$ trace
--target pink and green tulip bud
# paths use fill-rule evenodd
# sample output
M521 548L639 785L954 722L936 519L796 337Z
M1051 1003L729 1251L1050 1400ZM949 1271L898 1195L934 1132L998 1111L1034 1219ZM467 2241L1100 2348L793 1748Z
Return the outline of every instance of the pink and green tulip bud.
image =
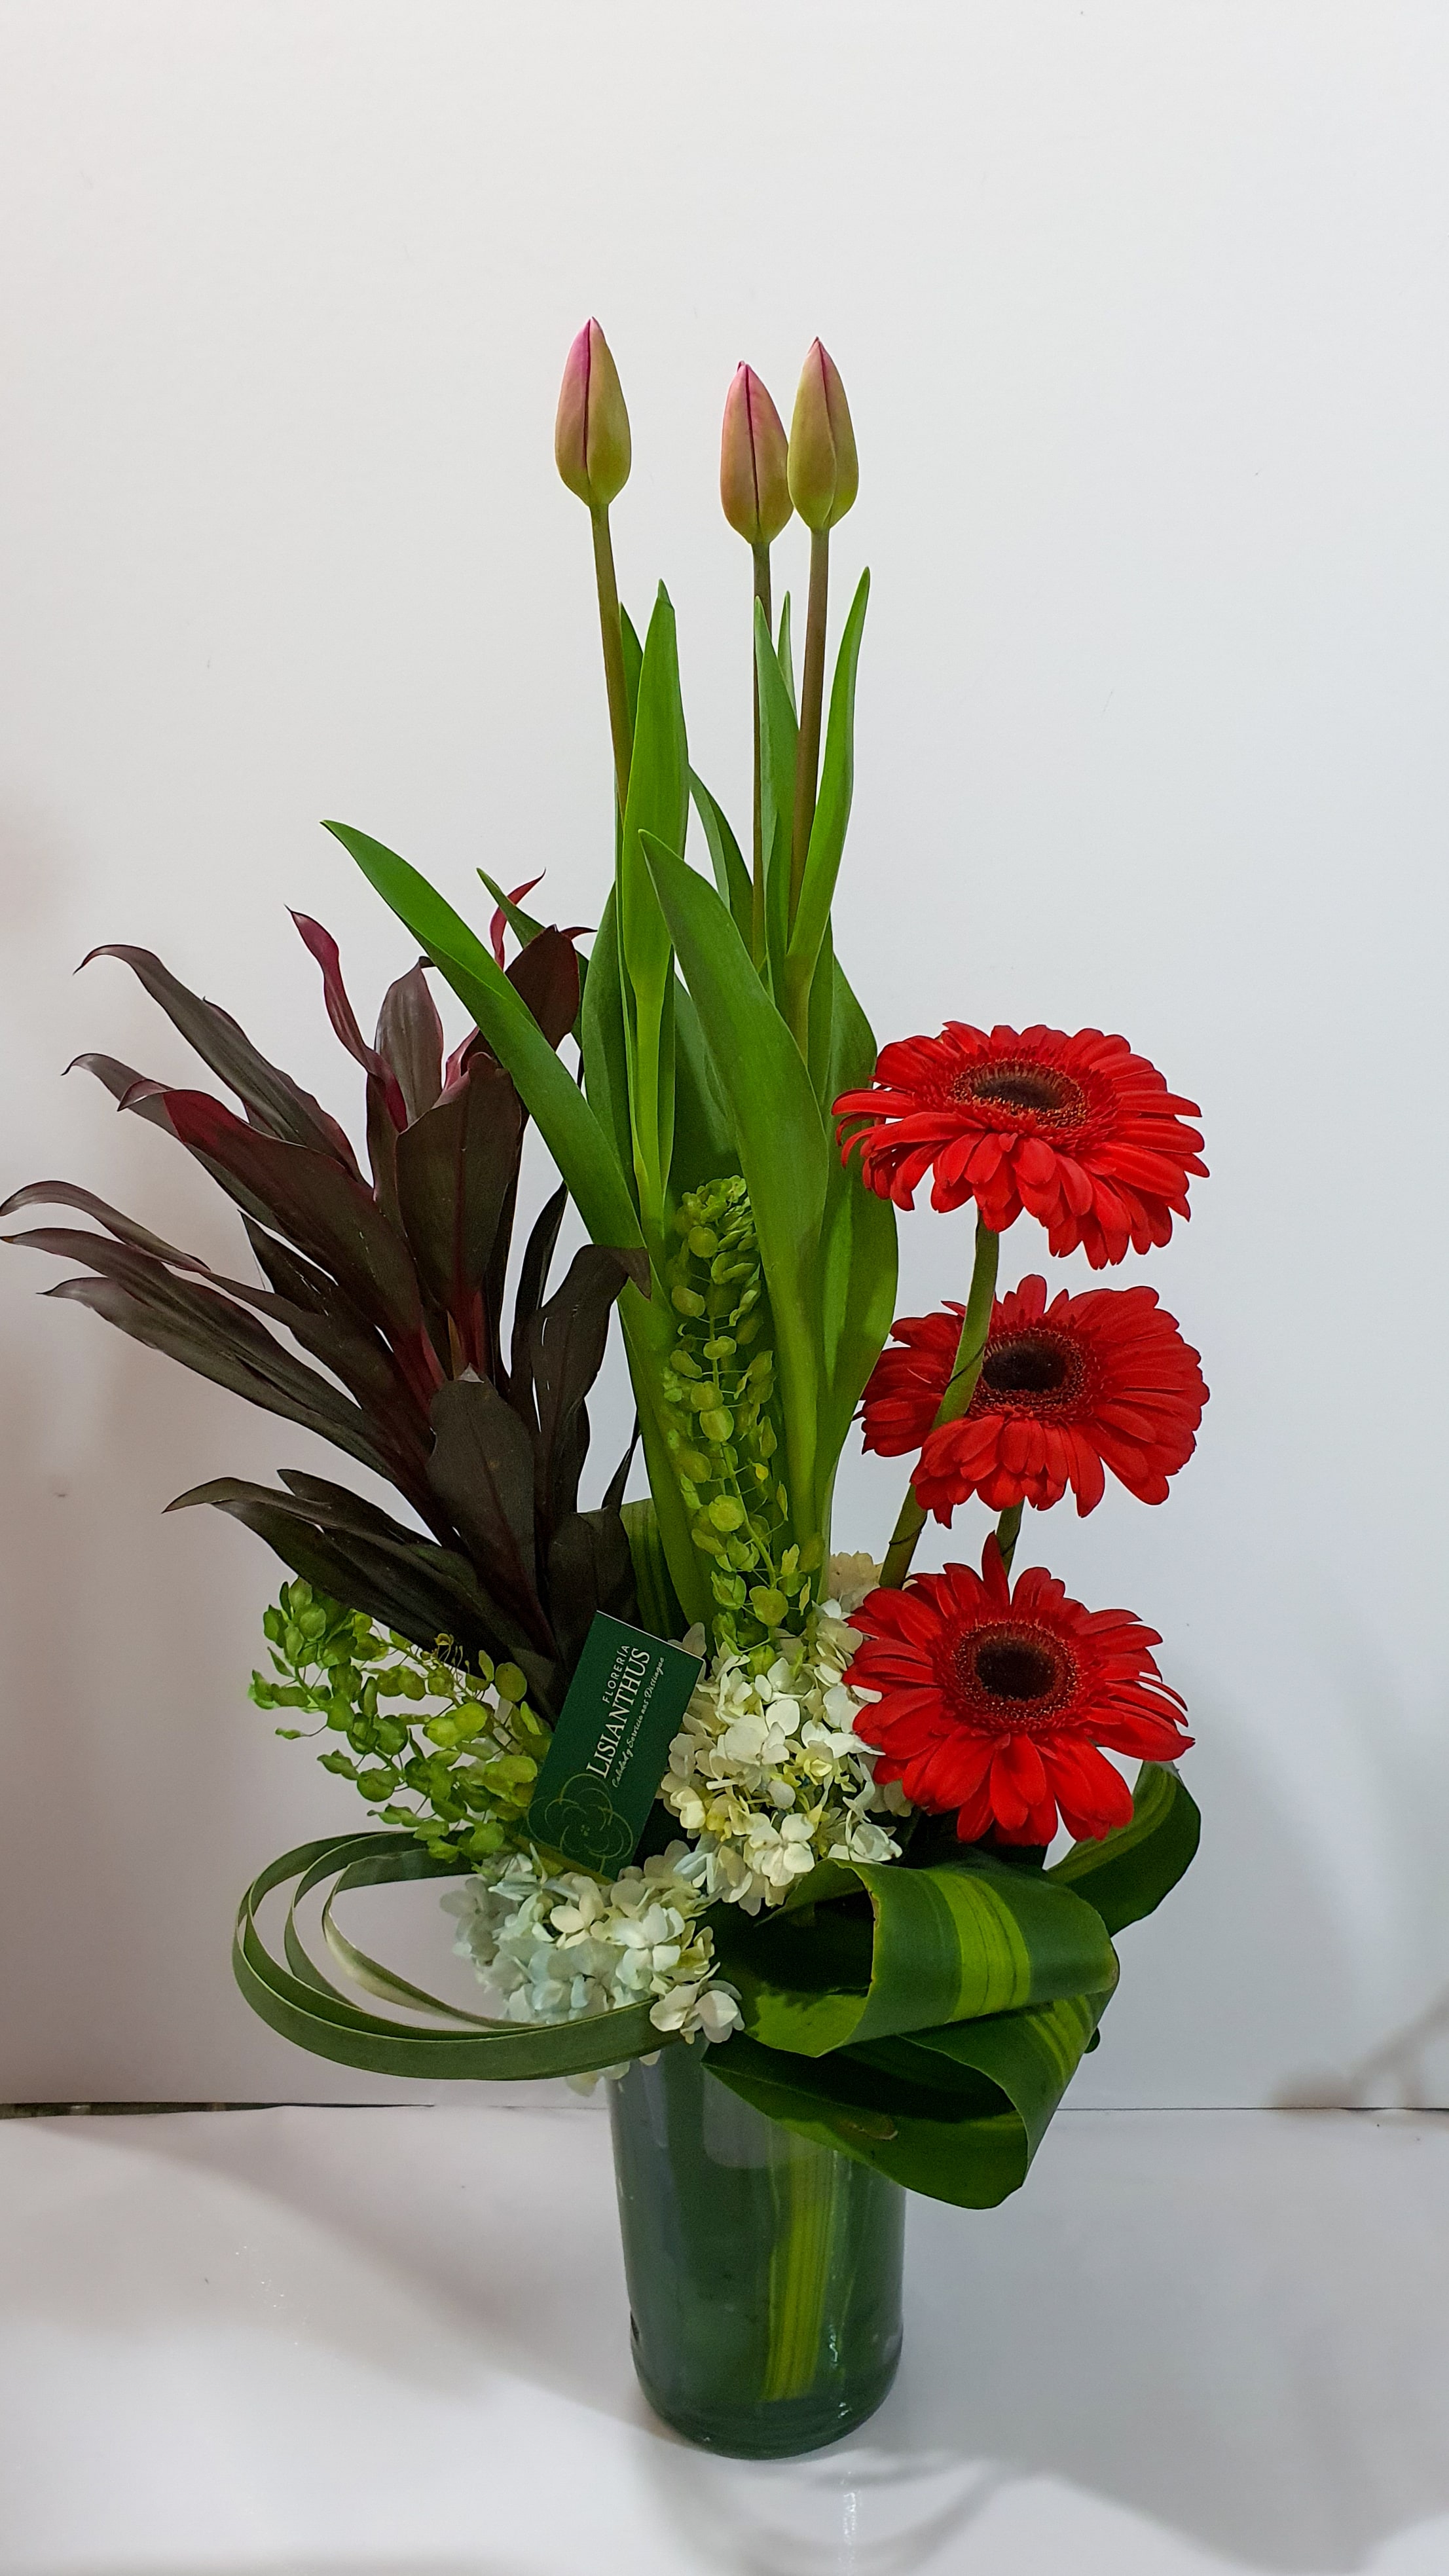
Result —
M592 509L607 508L627 482L631 461L631 442L627 410L614 361L597 320L591 319L577 335L566 362L556 419L554 455L564 485Z
M807 355L795 403L788 450L788 488L795 507L806 526L816 533L832 528L852 506L858 491L858 459L849 409L839 372L818 338Z
M738 367L727 396L722 427L720 485L722 507L729 525L753 547L771 545L792 515L785 430L768 391L754 370L743 362Z

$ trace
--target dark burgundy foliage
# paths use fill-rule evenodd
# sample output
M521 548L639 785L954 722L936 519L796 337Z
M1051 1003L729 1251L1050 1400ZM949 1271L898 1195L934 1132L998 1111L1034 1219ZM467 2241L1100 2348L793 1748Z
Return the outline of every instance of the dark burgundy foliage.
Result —
M287 1074L265 1061L230 1015L185 989L149 951L117 946L92 953L122 958L246 1113L241 1117L208 1092L155 1083L101 1054L78 1058L124 1106L172 1133L237 1204L262 1283L225 1278L74 1185L38 1182L13 1193L0 1217L37 1202L79 1210L106 1231L48 1225L7 1239L86 1266L48 1293L86 1305L137 1339L268 1410L307 1427L391 1483L432 1535L425 1537L338 1485L282 1470L280 1491L223 1478L180 1497L177 1506L210 1502L261 1535L297 1574L423 1645L449 1634L464 1651L518 1662L541 1709L554 1714L594 1611L638 1618L621 1508L624 1468L598 1511L580 1512L577 1498L589 1437L585 1400L602 1364L611 1307L628 1277L648 1291L644 1254L585 1247L551 1297L545 1293L566 1196L560 1188L540 1214L522 1254L509 1331L504 1298L526 1117L511 1078L476 1029L445 1063L442 1026L421 963L389 987L369 1046L345 990L336 943L318 923L293 916L320 969L331 1026L366 1074L367 1173L340 1125ZM544 928L521 948L507 972L554 1047L574 1027L581 971L569 934Z

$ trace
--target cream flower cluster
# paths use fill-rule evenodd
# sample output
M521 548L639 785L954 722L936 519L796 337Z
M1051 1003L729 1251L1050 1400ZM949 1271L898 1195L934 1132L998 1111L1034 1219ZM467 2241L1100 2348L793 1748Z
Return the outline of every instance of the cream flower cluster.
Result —
M650 2002L650 2020L662 2032L722 2041L741 2021L733 1990L716 1981L712 1934L696 1920L710 1901L702 1857L678 1841L606 1885L583 1872L549 1873L533 1848L489 1856L463 1887L444 1896L443 1906L460 1918L454 1950L473 1960L480 1981L501 2000L503 2017L522 2023L555 2023L591 2017L615 2008Z
M854 1717L869 1701L849 1688L842 1675L859 1638L844 1620L878 1580L878 1568L866 1555L831 1559L828 1596L809 1616L803 1637L779 1631L768 1646L720 1656L695 1689L658 1795L694 1842L707 1900L737 1903L750 1913L784 1902L792 1885L823 1859L886 1863L897 1856L897 1845L878 1817L908 1812L897 1785L877 1789L871 1774L871 1755L853 1731ZM699 1631L685 1642L698 1647Z

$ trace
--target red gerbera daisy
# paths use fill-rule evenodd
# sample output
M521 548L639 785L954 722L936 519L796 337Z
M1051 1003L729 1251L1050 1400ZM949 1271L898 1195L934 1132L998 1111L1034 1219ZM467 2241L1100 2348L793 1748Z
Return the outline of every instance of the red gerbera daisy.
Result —
M980 1577L963 1564L912 1579L903 1590L876 1589L849 1621L864 1637L845 1674L851 1687L881 1695L855 1719L856 1731L880 1755L874 1766L877 1782L900 1781L913 1804L933 1812L957 1811L957 1835L970 1843L995 1828L1008 1843L1047 1844L1061 1821L1076 1838L1098 1839L1132 1817L1132 1793L1099 1748L1169 1762L1189 1747L1178 1695L1162 1681L1151 1650L1161 1639L1123 1609L1090 1613L1042 1568L1028 1569L1010 1585L994 1535L986 1541Z
M1058 1295L1048 1307L1046 1280L1034 1275L996 1302L978 1384L966 1413L954 1423L932 1428L954 1364L962 1309L956 1304L931 1317L899 1319L892 1336L907 1348L883 1353L864 1392L864 1446L887 1455L922 1449L911 1483L922 1506L948 1526L955 1506L976 1494L994 1512L1024 1503L1041 1510L1057 1503L1070 1484L1083 1516L1103 1498L1105 1466L1143 1502L1165 1501L1169 1479L1191 1456L1207 1392L1195 1353L1149 1287Z
M1173 1214L1187 1218L1187 1176L1205 1176L1200 1134L1182 1119L1199 1115L1194 1104L1169 1093L1161 1075L1120 1038L1089 1029L1071 1036L1039 1026L1020 1032L1001 1025L989 1033L952 1021L937 1038L915 1037L886 1046L879 1057L871 1089L843 1094L834 1104L846 1156L858 1148L865 1184L907 1210L926 1171L933 1170L932 1206L948 1211L973 1198L988 1229L1003 1232L1024 1209L1045 1225L1053 1255L1082 1247L1094 1269L1168 1241Z
M899 1317L891 1327L891 1339L901 1348L883 1350L868 1381L862 1398L863 1448L883 1456L900 1456L920 1449L934 1421L951 1374L965 1311L958 1301L947 1301L945 1308L926 1317Z

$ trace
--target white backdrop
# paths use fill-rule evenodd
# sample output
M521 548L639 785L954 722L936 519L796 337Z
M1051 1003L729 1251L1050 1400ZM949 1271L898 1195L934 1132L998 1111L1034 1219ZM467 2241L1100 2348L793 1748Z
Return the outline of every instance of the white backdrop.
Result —
M1120 1028L1204 1108L1213 1177L1168 1251L1140 1264L1203 1352L1213 1395L1199 1456L1157 1512L1114 1492L1087 1524L1058 1510L1040 1552L1088 1603L1126 1602L1156 1625L1197 1727L1203 1858L1159 1923L1127 1939L1123 1991L1072 2098L1087 2105L1449 2099L1446 1681L1440 1471L1449 1377L1435 1334L1445 1262L1444 761L1449 21L1431 0L1102 0L495 4L490 0L35 0L0 10L0 819L4 858L4 1181L75 1177L212 1258L240 1258L227 1208L178 1150L62 1067L85 1045L179 1076L187 1054L119 965L70 971L96 941L149 943L335 1103L358 1101L285 905L334 927L364 1019L412 952L316 822L337 813L399 846L466 903L476 862L515 880L546 866L550 916L595 920L607 865L609 774L584 515L553 477L550 422L565 347L590 310L610 335L633 412L636 474L614 516L625 592L639 615L661 573L678 603L693 752L738 814L745 804L747 557L714 501L718 414L734 362L748 354L784 408L817 329L841 364L858 428L863 487L835 560L875 568L839 945L883 1038L960 1016ZM242 1696L275 1567L258 1542L212 1515L159 1518L173 1493L208 1476L306 1462L309 1444L71 1310L35 1302L49 1267L14 1252L1 1265L5 2098L378 2098L390 2088L296 2056L247 2015L226 1966L237 1889L275 1850L356 1812L352 1792L272 1737ZM968 1219L905 1224L903 1309L962 1292ZM855 1463L843 1476L840 1541L881 1543L899 1480ZM1006 1243L1004 1277L1038 1265L1041 1240L1024 1222Z

